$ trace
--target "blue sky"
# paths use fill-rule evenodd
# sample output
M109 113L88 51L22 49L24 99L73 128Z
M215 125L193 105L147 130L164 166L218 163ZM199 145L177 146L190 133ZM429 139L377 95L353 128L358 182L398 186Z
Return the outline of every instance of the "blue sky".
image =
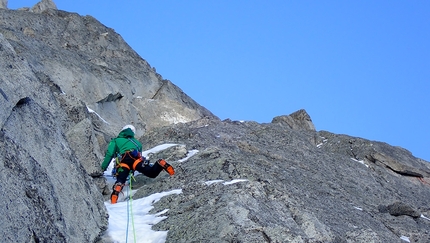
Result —
M165 78L177 85L188 95L222 119L247 120L268 123L276 116L289 114L300 109L305 109L310 115L317 129L379 141L408 149L417 157L430 161L430 107L430 1L332 1L246 0L122 1L102 0L81 1L53 0L59 9L92 16L121 35L130 46ZM38 1L22 0L9 0L8 8L13 9L25 6L32 6Z

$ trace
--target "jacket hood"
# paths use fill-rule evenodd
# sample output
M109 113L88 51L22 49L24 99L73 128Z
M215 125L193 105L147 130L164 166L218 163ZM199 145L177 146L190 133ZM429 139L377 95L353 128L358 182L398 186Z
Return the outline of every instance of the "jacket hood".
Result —
M129 128L123 130L119 133L118 137L126 138L130 138L134 137L134 132Z

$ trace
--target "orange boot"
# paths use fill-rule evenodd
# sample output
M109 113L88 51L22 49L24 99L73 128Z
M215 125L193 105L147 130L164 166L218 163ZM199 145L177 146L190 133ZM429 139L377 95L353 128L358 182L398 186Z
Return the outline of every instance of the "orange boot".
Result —
M124 185L125 184L121 183L118 182L113 185L113 191L111 195L111 203L113 204L117 203L119 195L120 191L121 192Z
M157 162L168 174L172 176L173 175L175 174L174 168L164 160L163 159L159 159Z

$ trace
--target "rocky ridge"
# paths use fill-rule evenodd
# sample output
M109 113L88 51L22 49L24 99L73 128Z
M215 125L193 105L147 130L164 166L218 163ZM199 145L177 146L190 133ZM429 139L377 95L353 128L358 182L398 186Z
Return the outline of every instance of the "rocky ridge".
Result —
M281 116L267 124L248 122L203 120L150 130L142 139L148 148L165 143L174 143L179 145L154 157L168 157L179 173L173 178L164 175L154 181L138 176L142 186L135 197L148 195L160 191L166 191L180 188L184 193L162 199L159 203L160 210L169 207L168 218L154 227L160 230L169 230L167 242L402 242L401 237L407 237L412 242L430 242L429 226L430 170L429 163L414 157L409 151L380 142L310 129L310 119L305 111L301 110L288 116ZM184 162L179 162L190 150L199 150L197 154ZM230 185L222 184L237 179L244 181ZM296 113L306 114L306 124ZM303 125L291 126L292 123Z

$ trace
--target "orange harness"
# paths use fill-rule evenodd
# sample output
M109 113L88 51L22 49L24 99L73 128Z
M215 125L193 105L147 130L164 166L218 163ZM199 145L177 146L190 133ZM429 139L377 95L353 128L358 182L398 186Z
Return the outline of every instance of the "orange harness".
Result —
M142 157L140 156L137 160L136 158L133 164L131 169L128 164L121 162L119 165L119 167L124 167L130 170L136 170L136 166L141 162L142 162ZM128 153L129 157L134 158L134 157L129 154L129 151L128 151L122 156L121 160L123 160L123 159Z

